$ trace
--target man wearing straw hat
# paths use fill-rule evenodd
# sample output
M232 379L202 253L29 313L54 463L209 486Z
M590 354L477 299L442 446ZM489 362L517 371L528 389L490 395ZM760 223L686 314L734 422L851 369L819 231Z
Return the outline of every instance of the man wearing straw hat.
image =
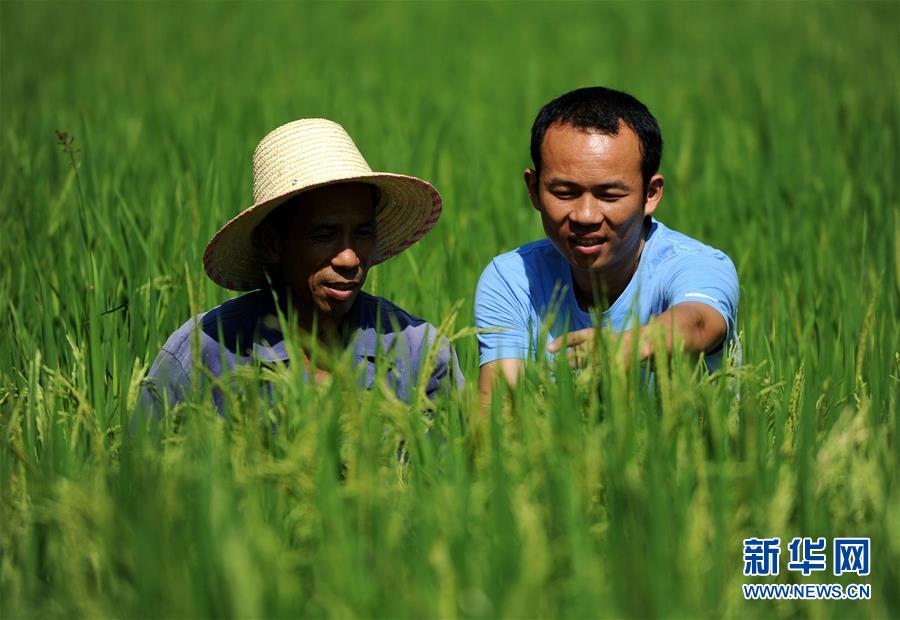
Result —
M436 328L387 301L361 291L369 268L407 249L433 227L442 212L442 200L435 187L423 180L405 175L373 172L346 131L339 124L323 119L300 119L273 130L258 144L253 157L254 204L226 223L207 244L203 264L210 279L229 290L250 291L184 323L167 341L152 365L141 403L157 412L164 403L171 406L187 398L201 374L216 376L257 359L265 364L289 361L277 315L289 316L303 334L326 350L351 346L355 363L366 368L361 374L365 388L373 385L377 350L392 356L388 379L399 398L408 399L417 384L421 363L435 339ZM425 390L430 399L449 384L462 381L453 349L442 339ZM326 373L305 358L306 376L314 381ZM212 396L220 413L223 409L223 394L215 388Z

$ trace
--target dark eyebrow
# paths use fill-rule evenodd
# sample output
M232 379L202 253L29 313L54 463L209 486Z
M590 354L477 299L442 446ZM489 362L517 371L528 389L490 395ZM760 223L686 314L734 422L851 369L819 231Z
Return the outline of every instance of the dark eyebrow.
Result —
M563 179L557 179L555 178L550 180L545 184L548 186L554 186L561 185L566 186L579 187L579 185L575 182Z
M598 185L596 189L598 189L602 191L606 191L610 190L615 189L628 192L632 189L627 185L620 181Z
M631 187L620 181L609 182L593 187L594 191L606 191L610 190L631 191ZM551 179L547 184L548 187L558 186L573 187L581 188L581 185L575 182L563 179Z

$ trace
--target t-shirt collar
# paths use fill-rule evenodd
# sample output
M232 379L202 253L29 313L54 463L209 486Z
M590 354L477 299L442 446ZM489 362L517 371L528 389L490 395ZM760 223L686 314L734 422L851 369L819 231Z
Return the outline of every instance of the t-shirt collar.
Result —
M631 292L641 280L644 272L647 268L651 245L659 226L658 222L651 216L647 216L650 220L650 226L637 268L625 288L607 310L601 313L601 317L605 320L622 312L626 312L630 309L624 306L632 297ZM572 306L582 317L589 318L591 313L583 311L577 301L574 290L575 284L571 274L571 267L566 259L560 254L560 258L564 263L565 272L569 275L569 295L571 296Z
M274 298L269 291L259 291L252 318L256 326L258 336L254 338L251 355L265 363L284 363L290 361L285 346L284 335L278 326ZM375 343L370 341L375 331L364 329L370 311L367 294L360 291L348 314L343 336L345 346L353 346L354 352L353 356L356 361L367 358L367 351L375 351ZM270 317L274 317L274 321Z

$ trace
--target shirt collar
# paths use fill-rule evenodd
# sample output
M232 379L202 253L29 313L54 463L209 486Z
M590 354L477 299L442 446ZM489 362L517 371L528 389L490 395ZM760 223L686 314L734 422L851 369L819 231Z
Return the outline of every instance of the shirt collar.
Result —
M252 355L263 362L269 363L288 362L289 357L285 347L284 336L278 325L278 320L273 295L268 291L257 291L258 299L253 317L258 335L253 340ZM363 359L374 358L376 350L376 330L366 328L374 323L370 301L372 297L366 293L360 291L346 318L347 322L344 331L345 345L352 346L354 351L353 356L357 362Z

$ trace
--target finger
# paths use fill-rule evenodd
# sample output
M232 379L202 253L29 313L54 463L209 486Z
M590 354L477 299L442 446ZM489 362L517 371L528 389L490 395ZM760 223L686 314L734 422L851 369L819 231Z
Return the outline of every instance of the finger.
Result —
M569 365L573 368L582 368L587 367L590 351L585 345L567 348L566 353Z
M551 353L558 353L565 345L566 340L566 336L564 335L555 339L547 345L547 350Z
M574 347L589 341L593 335L593 328L570 332L559 337L552 341L547 347L548 351L552 353L558 353L562 348L569 347Z

